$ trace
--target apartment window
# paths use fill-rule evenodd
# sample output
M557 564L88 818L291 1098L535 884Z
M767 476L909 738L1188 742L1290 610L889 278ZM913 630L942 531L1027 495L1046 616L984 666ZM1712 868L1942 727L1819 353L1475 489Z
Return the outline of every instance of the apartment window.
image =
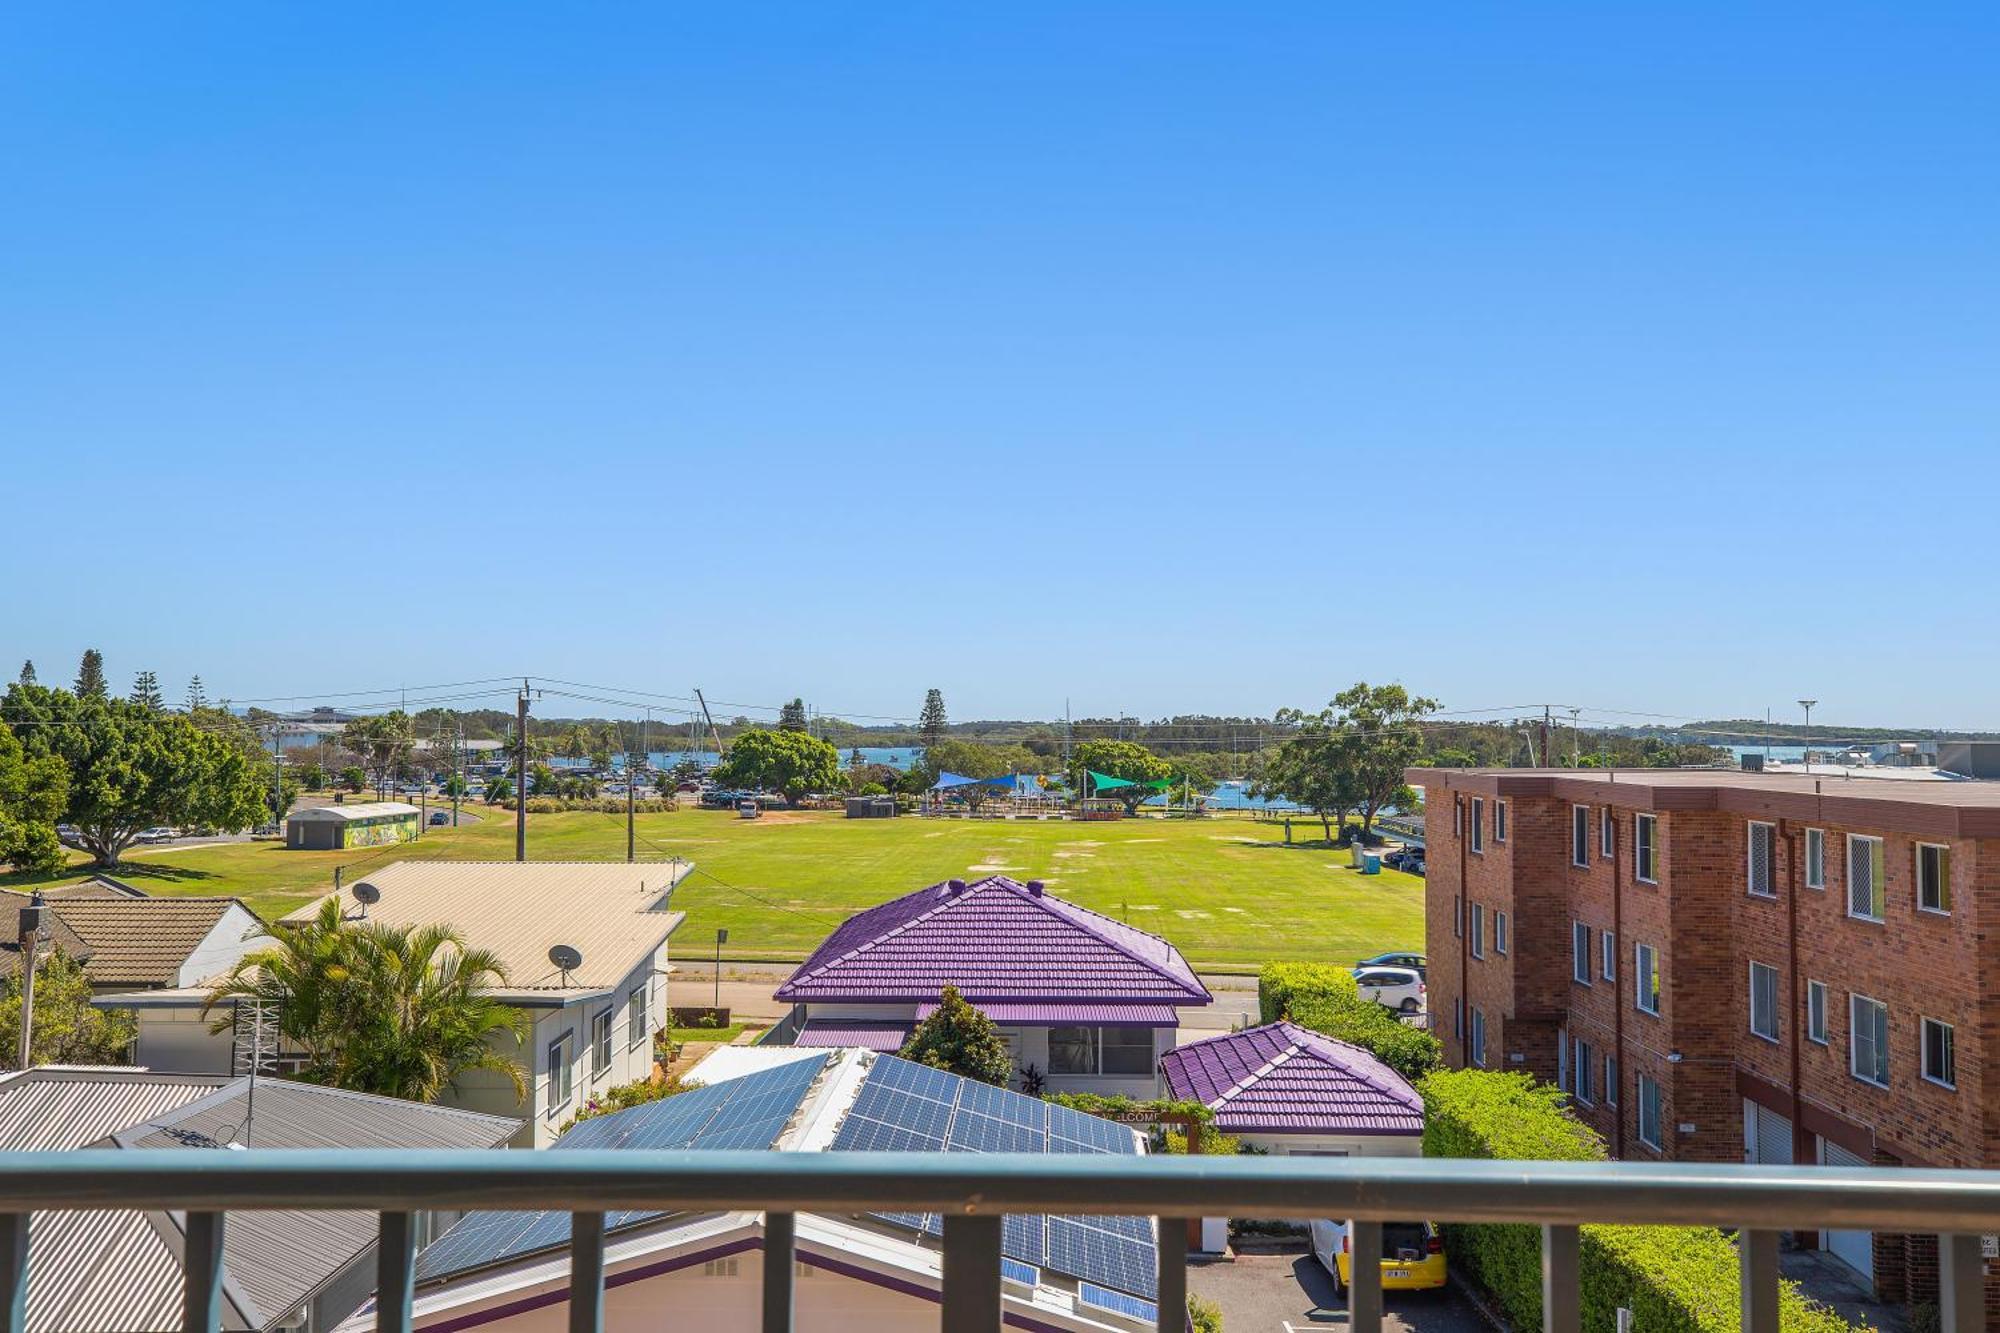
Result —
M1746 876L1747 892L1753 896L1775 898L1772 849L1774 825L1752 821L1748 826Z
M1934 844L1918 844L1915 850L1918 906L1920 910L1949 915L1951 910L1950 865L1950 850L1947 846Z
M1883 841L1879 838L1851 834L1848 838L1848 916L1855 918L1880 922L1884 919L1885 903L1885 885Z
M1151 1075L1154 1071L1155 1062L1152 1029L1145 1027L1052 1026L1049 1030L1049 1073L1055 1074L1098 1075Z
M1589 817L1588 807L1579 805L1572 807L1572 864L1578 866L1586 866L1588 862L1588 839Z
M1778 974L1775 968L1754 961L1749 964L1749 1025L1752 1033L1772 1042L1779 1041L1778 996Z
M1591 980L1590 961L1590 929L1585 923L1573 921L1573 980L1580 984L1589 985Z
M1637 814L1635 818L1635 852L1634 873L1638 880L1650 883L1657 882L1656 816L1648 814Z
M1850 1068L1854 1078L1887 1088L1889 1079L1888 1012L1887 1004L1859 994L1850 996Z
M1494 917L1494 935L1495 953L1502 955L1506 955L1508 951L1508 913L1496 910Z
M1558 1076L1558 1087L1565 1092L1572 1092L1571 1062L1571 1053L1572 1043L1565 1030L1559 1030L1557 1043L1559 1063Z
M1935 1019L1923 1018L1922 1023L1922 1075L1926 1080L1948 1088L1956 1088L1954 1030L1952 1026Z
M1494 814L1494 837L1496 842L1506 843L1508 833L1508 803L1504 800L1496 800Z
M643 983L629 991L627 1003L629 1047L636 1047L651 1037L649 1013L650 988L648 983Z
M1616 936L1609 930L1600 933L1599 964L1601 978L1608 982L1615 981Z
M1454 1008L1453 1028L1454 1038L1462 1039L1464 1035L1465 1020L1465 1006L1463 996L1456 998Z
M1483 906L1476 904L1469 904L1470 952L1473 959L1484 959L1485 914Z
M591 1060L591 1075L593 1079L603 1076L610 1067L612 1048L612 1028L613 1010L608 1007L592 1018L590 1050Z
M1600 809L1599 828L1600 857L1608 859L1615 857L1616 829L1616 820L1612 809L1607 806Z
M572 1064L571 1050L574 1032L566 1032L549 1043L546 1051L548 1076L547 1093L547 1111L551 1116L569 1103L572 1097L574 1072Z
M1607 1054L1603 1060L1603 1098L1606 1105L1615 1107L1618 1103L1619 1076L1618 1063L1615 1057Z
M1484 798L1473 798L1471 802L1471 850L1476 854L1484 851Z
M1455 938L1461 938L1463 934L1463 901L1461 896L1454 894L1453 905L1453 929Z
M1457 837L1462 835L1463 811L1463 801L1455 800L1453 804L1453 836Z
M1807 888L1821 890L1825 889L1825 831L1817 828L1806 830L1805 841L1804 883Z
M1588 1106L1595 1104L1594 1085L1595 1057L1592 1047L1579 1038L1574 1040L1571 1067L1574 1071L1576 1084L1573 1095L1580 1104Z
M1475 1066L1482 1067L1486 1066L1486 1027L1483 1012L1475 1007L1470 1011L1471 1031L1471 1061Z
M1637 1120L1637 1132L1639 1140L1657 1151L1661 1146L1661 1091L1656 1080L1641 1074L1637 1080L1638 1113Z
M1659 985L1657 971L1657 957L1655 947L1645 944L1637 944L1635 948L1635 1006L1643 1012L1654 1015L1659 1014Z
M1807 986L1807 1036L1812 1042L1823 1045L1829 1044L1827 1025L1828 1019L1828 988L1824 982L1810 979Z

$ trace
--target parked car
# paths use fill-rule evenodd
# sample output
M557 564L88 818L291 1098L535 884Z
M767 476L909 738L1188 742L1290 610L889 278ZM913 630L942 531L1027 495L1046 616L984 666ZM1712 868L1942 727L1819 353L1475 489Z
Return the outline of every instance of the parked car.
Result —
M1447 1280L1447 1262L1439 1230L1432 1222L1386 1222L1382 1224L1381 1285L1384 1291L1430 1290L1443 1287ZM1310 1242L1315 1257L1333 1277L1339 1294L1345 1295L1352 1279L1351 1222L1315 1218L1309 1225Z
M1356 968L1372 968L1379 967L1411 969L1427 979L1426 957L1422 953L1393 951L1378 954L1358 961Z
M177 834L173 828L165 826L154 826L143 830L137 835L136 840L141 843L161 843L173 841Z
M441 810L430 813L428 820L429 826L441 826L450 824L450 817L449 812Z
M1354 974L1361 999L1374 1001L1388 1008L1410 1014L1418 1013L1424 1006L1427 987L1422 974L1412 968L1375 966L1354 968Z
M1424 848L1406 847L1390 853L1383 858L1384 864L1390 867L1412 873L1422 873L1425 856Z

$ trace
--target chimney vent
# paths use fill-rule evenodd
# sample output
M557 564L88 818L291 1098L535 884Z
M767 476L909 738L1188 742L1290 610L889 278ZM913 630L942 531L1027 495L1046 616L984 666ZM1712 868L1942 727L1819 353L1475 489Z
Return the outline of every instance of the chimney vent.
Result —
M946 884L947 894L954 896L963 892L967 886L963 879L952 878Z
M1044 896L1045 885L1043 880L1033 879L1026 882L1026 887L1031 896L1038 898Z

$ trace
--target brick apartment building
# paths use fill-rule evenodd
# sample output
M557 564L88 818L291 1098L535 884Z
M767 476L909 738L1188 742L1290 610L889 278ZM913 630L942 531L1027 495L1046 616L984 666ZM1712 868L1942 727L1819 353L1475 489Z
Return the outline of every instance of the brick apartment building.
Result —
M1570 1091L1575 1109L1622 1159L2000 1167L2000 782L1920 781L1679 770L1420 770L1408 775L1426 794L1428 988L1434 1027L1451 1065L1524 1070ZM1799 1232L1798 1242L1828 1250L1869 1278L1884 1301L1936 1299L1934 1237ZM1988 1312L2000 1312L2000 1265L1989 1265Z

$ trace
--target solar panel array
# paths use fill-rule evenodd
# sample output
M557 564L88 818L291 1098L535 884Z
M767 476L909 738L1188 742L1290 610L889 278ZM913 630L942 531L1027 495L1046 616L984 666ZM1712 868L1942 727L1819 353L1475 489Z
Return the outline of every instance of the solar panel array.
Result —
M1109 1121L885 1055L876 1061L833 1141L833 1150L997 1153L1026 1152L1136 1154L1132 1131ZM1003 1222L1002 1250L1008 1258L1060 1272L1118 1292L1150 1297L1156 1292L1156 1255L1152 1224L1144 1217L1009 1215ZM938 1214L884 1213L875 1215L888 1223L932 1235L943 1234Z
M1092 1283L1079 1283L1079 1299L1084 1304L1124 1314L1149 1323L1157 1323L1158 1309L1154 1301L1140 1299L1122 1292L1107 1289Z
M560 1138L549 1151L593 1149L727 1150L772 1148L831 1057L795 1062L582 1122ZM570 1215L567 1211L479 1211L468 1214L423 1252L419 1262L419 1280L430 1280L569 1243ZM606 1214L607 1231L665 1215L657 1210L622 1210Z

